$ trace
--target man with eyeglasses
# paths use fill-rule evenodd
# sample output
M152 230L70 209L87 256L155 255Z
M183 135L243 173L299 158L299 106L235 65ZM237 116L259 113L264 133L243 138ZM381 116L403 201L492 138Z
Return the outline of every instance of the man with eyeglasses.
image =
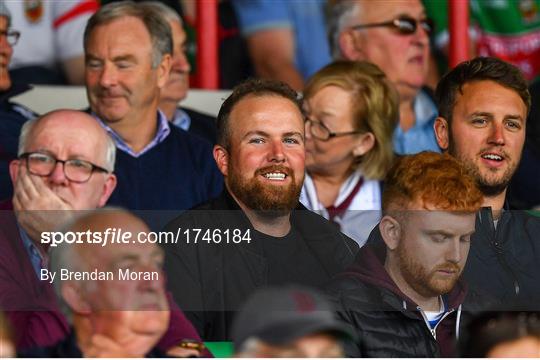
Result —
M433 130L433 124L437 115L437 110L430 89L424 87L427 75L429 58L429 35L433 28L433 24L426 16L424 8L420 0L331 0L328 22L331 47L334 59L361 60L369 61L380 67L397 88L400 96L400 123L393 136L394 149L397 154L411 154L427 150L440 152Z
M22 127L17 159L10 163L9 168L14 187L14 195L11 203L2 204L2 208L13 208L15 212L3 211L0 220L0 306L5 311L14 331L16 345L19 349L52 344L63 338L68 331L67 323L58 310L52 288L47 281L39 281L41 268L48 268L47 246L41 243L41 232L53 231L74 215L77 210L88 210L103 207L116 185L116 177L112 172L114 167L115 151L114 143L92 117L82 112L67 110L59 110L27 122Z
M19 144L18 158L10 163L10 173L14 186L14 195L11 204L0 204L0 209L13 207L15 217L8 211L0 212L0 309L4 310L15 332L15 341L18 349L51 345L64 338L69 330L65 319L58 309L50 281L41 281L41 270L48 267L47 243L42 242L41 234L46 231L54 231L84 210L91 210L103 207L116 186L117 178L112 172L115 165L116 146L103 128L87 113L69 110L58 110L26 123L22 129ZM169 305L171 309L170 326L158 347L173 356L184 353L178 343L185 338L200 340L198 334L169 297Z
M3 2L0 2L0 201L11 197L12 193L12 187L8 171L8 166L9 162L17 157L17 142L21 127L27 120L35 117L34 113L28 109L18 104L11 102L10 99L15 96L27 91L30 87L26 85L20 85L12 83L8 69L13 53L13 47L17 42L20 36L19 32L10 28L11 24L11 15Z

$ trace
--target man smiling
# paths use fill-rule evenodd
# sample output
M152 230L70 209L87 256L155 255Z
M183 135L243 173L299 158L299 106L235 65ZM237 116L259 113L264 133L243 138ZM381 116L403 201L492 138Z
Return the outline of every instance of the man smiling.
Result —
M260 286L290 283L320 286L351 261L358 245L337 231L331 224L317 215L307 211L300 211L298 200L304 176L304 123L302 113L294 91L284 84L268 81L252 80L238 86L224 103L218 115L218 144L214 148L214 157L218 167L224 176L226 189L220 197L182 216L171 223L166 230L176 232L199 228L203 234L195 245L195 234L165 248L166 259L165 268L170 280L169 285L176 300L201 333L204 340L219 340L230 339L229 327L233 315L245 298Z
M158 108L160 93L167 83L171 67L172 40L171 29L164 18L151 8L126 1L104 5L89 19L85 32L84 42L85 54L85 81L91 112L111 135L118 147L116 174L119 180L118 185L108 203L132 209L153 210L186 210L217 195L221 191L222 177L212 160L211 145L199 138L169 124L165 116Z
M478 219L477 230L472 242L470 255L464 275L470 285L489 294L502 304L510 304L538 309L540 302L540 245L538 241L540 230L540 220L524 212L505 211L505 202L508 185L520 161L525 139L526 121L531 101L526 80L516 67L495 58L477 58L459 65L443 77L437 87L436 94L440 114L434 125L438 143L442 149L462 161L472 173L484 196L483 209Z

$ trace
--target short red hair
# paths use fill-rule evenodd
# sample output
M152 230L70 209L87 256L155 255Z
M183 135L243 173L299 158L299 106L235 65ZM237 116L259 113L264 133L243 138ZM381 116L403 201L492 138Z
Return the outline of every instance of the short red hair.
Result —
M475 212L479 210L483 202L483 195L477 186L475 180L458 160L447 154L442 154L431 152L423 152L417 154L404 156L398 159L387 175L385 182L383 196L383 210L406 210L411 203L418 202L425 205L429 204L439 210L452 211Z

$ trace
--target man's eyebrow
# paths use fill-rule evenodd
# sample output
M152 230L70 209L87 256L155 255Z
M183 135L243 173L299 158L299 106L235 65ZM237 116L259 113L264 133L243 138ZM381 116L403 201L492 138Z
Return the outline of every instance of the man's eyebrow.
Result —
M269 137L269 134L263 131L259 130L253 130L255 131L250 131L245 134L243 138L244 139L250 136L257 135L265 137Z
M523 117L521 115L517 114L507 114L509 115L505 115L504 119L513 119L518 120L523 123L524 121Z
M288 132L284 134L283 133L283 137L292 137L297 136L301 138L303 138L303 134L300 132Z
M477 116L490 118L490 119L494 118L494 114L487 112L473 112L473 113L469 115L469 117L473 117ZM504 119L516 119L522 122L524 121L523 117L519 114L508 114L504 116Z
M469 117L473 117L478 116L492 118L495 116L492 113L488 112L477 111L470 114Z
M442 235L446 237L454 236L453 235L452 233L445 230L428 230L424 232L428 235Z
M445 230L427 230L425 233L429 235L442 235L446 237L450 237L455 236L455 234L451 232L449 232ZM475 231L475 229L473 229L473 230L465 234L464 234L460 236L467 236L472 235Z
M128 54L124 55L120 55L113 58L113 62L122 61L136 61L136 60L135 56Z
M91 60L102 60L102 59L92 54L87 53L85 56L85 59L86 61Z

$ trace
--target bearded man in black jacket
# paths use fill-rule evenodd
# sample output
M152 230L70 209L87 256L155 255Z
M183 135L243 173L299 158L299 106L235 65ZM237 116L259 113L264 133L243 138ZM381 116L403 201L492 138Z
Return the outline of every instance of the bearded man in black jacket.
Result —
M317 287L323 285L352 262L358 245L326 220L299 205L299 196L304 176L304 118L295 92L284 83L260 80L249 80L234 89L232 95L226 99L218 115L218 145L214 146L214 158L225 179L225 190L221 196L180 216L166 228L167 232L181 235L178 243L165 245L165 270L169 279L168 285L178 303L206 341L231 340L230 326L234 313L248 296L258 288L267 285L299 284Z
M358 331L356 344L347 350L347 355L357 357L424 357L455 356L455 339L459 328L463 307L467 308L471 297L463 283L459 279L467 258L471 236L475 228L475 214L482 202L482 196L473 179L459 162L448 155L425 152L401 158L390 171L387 177L383 194L383 218L370 235L367 245L361 249L353 265L334 279L327 289L336 303L340 316Z

